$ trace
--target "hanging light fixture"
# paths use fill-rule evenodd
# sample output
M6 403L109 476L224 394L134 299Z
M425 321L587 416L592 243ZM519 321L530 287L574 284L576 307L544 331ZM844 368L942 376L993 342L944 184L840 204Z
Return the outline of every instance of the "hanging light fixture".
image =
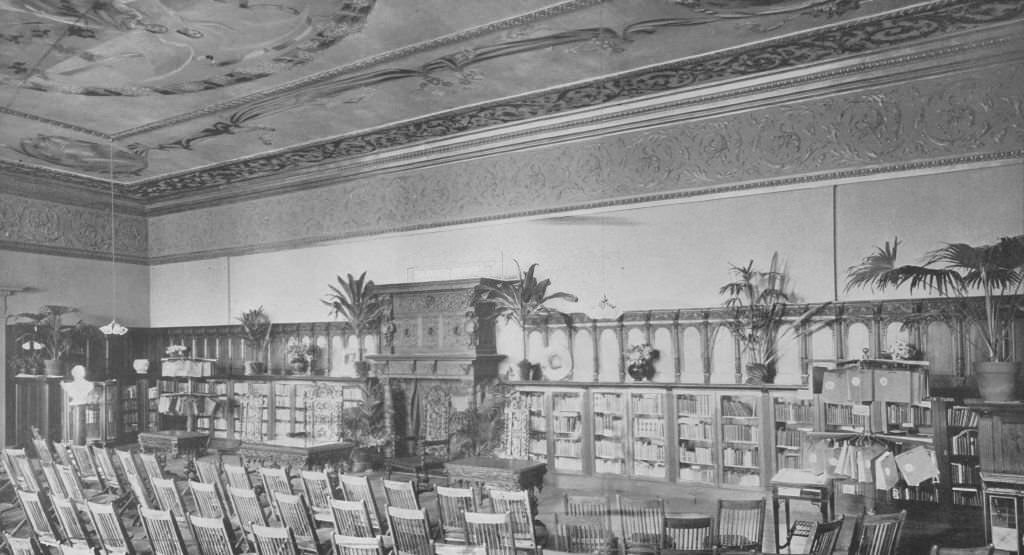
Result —
M115 194L115 186L113 172L113 140L111 137L109 147L108 170L110 190L110 237L111 253L112 295L111 301L112 315L112 320L107 324L99 328L102 333L106 336L124 336L129 329L116 321L117 283L116 258L116 241Z

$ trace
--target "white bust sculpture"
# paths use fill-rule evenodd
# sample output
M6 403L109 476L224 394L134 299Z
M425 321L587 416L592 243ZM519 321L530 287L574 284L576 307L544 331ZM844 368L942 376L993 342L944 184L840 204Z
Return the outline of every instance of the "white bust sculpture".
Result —
M68 382L62 382L61 385L67 394L70 400L69 404L73 406L94 403L94 383L85 379L86 373L86 368L82 365L76 365L71 370L72 381Z

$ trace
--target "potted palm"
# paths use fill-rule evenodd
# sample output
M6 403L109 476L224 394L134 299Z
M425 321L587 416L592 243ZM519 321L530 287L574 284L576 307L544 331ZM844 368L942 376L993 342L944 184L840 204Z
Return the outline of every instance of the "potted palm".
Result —
M378 379L366 379L361 386L361 400L357 405L344 409L342 413L342 426L345 431L343 435L355 444L351 456L352 472L364 471L373 465L375 457L379 457L383 448L390 443L391 439L387 423L387 410L384 395L384 385Z
M374 281L365 279L365 271L357 278L348 273L345 279L337 275L337 286L329 285L329 291L323 303L331 308L331 316L344 318L352 328L357 340L357 350L356 369L360 376L368 376L368 364L364 360L364 337L376 330L388 307L385 297L376 292Z
M255 360L245 360L245 373L249 375L266 373L267 350L272 326L272 322L261 305L260 307L243 312L238 319L242 327L243 337Z
M812 305L796 318L791 320L786 317L790 307L790 295L787 291L788 279L785 270L780 264L777 252L773 254L767 270L756 269L753 259L743 266L729 265L733 280L721 286L719 292L726 297L723 305L731 311L731 317L724 323L739 342L742 353L741 357L746 363L746 384L773 383L777 372L777 361L782 352L779 347L786 341L812 332L827 324L822 322L814 326L805 325L829 304Z
M548 293L550 279L538 280L535 274L537 263L531 264L525 273L516 261L518 278L514 280L487 282L477 285L472 300L473 304L488 304L492 306L490 317L503 317L507 323L511 321L516 323L521 333L523 358L518 364L521 380L533 379L540 366L529 362L527 354L527 336L525 328L526 324L531 318L540 317L559 312L545 305L555 299L576 303L579 299L574 295L563 292Z
M78 312L76 308L58 305L44 305L35 313L20 313L9 316L15 325L20 325L23 331L17 336L16 343L20 345L29 344L33 351L41 351L46 375L55 376L63 376L63 363L72 347L90 339L98 334L97 328L80 320L74 324L64 322L64 316Z
M963 243L949 243L926 254L921 265L897 265L899 238L876 249L858 264L849 268L846 290L866 286L879 290L907 286L910 292L922 290L955 300L949 307L977 331L987 359L975 363L974 372L981 396L987 401L1006 401L1013 398L1020 362L1011 360L1010 323L1017 312L1024 310L1024 234L1011 237L1004 237L992 244L970 245ZM972 302L969 296L981 290L981 302Z

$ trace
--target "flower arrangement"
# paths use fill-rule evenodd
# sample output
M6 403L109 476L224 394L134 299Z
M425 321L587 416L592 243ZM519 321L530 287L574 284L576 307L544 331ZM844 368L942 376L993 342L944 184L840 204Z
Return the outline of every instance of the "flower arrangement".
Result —
M165 349L165 353L167 357L172 358L185 358L188 354L189 350L187 346L174 344L175 345L170 345Z
M919 353L915 346L902 339L897 339L894 345L889 346L889 354L893 360L917 360Z
M308 361L312 360L316 355L318 350L316 345L313 343L290 343L287 347L287 353L289 362Z
M627 370L629 374L634 380L639 381L645 379L650 380L653 376L654 370L652 362L658 358L659 352L648 343L632 345L627 353Z

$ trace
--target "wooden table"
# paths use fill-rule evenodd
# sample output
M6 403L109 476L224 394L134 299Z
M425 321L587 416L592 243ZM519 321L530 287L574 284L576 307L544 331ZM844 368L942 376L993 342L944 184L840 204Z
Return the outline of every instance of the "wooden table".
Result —
M151 452L164 459L184 456L190 458L203 455L210 437L209 433L179 430L161 430L163 431L143 432L138 433L138 441L140 449L144 452Z
M788 546L794 534L790 522L790 500L803 500L819 505L823 523L829 521L835 510L834 492L829 479L824 476L820 476L808 471L789 469L782 469L771 480L773 520L775 528L776 550L780 552ZM782 535L779 531L779 517L780 501L784 501L785 515L785 542L782 541Z
M475 486L481 496L486 494L488 488L514 490L523 489L529 493L531 505L534 515L536 515L537 498L543 487L543 479L547 469L545 462L489 457L470 457L444 463L450 482Z
M237 451L245 464L251 468L262 466L289 467L295 469L319 469L336 465L348 459L355 444L348 442L337 442L306 445L304 439L298 438L286 438L259 442L243 441Z

